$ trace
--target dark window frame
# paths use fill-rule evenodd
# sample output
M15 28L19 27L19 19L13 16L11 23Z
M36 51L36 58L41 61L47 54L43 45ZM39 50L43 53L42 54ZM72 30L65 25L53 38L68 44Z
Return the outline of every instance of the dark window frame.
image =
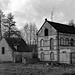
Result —
M48 36L48 29L46 27L44 31L44 36Z
M64 38L62 36L60 39L60 46L64 46Z
M43 47L44 45L44 40L42 38L40 41L40 46Z
M72 37L70 40L70 46L74 46L74 39Z
M44 55L45 56L44 52L41 52L41 56L40 54L41 58L41 60L44 60L45 59Z
M55 60L54 56L54 52L50 52L50 59L51 61Z
M5 54L5 47L2 47L2 54Z
M54 50L54 39L52 38L50 38L50 50Z
M69 39L67 37L65 40L65 45L68 46L69 46Z

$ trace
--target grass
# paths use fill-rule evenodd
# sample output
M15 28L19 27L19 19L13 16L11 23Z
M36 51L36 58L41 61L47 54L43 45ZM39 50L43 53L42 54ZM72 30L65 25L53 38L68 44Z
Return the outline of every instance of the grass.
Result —
M68 66L64 65L56 66L50 65L40 64L36 63L38 64L29 64L27 65L19 63L0 63L0 75L75 75L75 65L66 65Z

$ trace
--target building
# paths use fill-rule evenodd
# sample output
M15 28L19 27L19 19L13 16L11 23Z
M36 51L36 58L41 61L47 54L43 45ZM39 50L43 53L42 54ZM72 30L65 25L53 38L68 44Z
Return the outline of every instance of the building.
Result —
M31 50L32 50L33 54L33 58L37 58L38 54L37 53L37 44L33 45L28 45Z
M29 48L28 46L22 38L3 38L0 43L0 62L23 62L24 64L24 60L28 59L32 59L32 52Z
M75 27L73 26L71 26L67 25L54 22L48 21L46 18L45 21L41 28L39 30L37 34L37 37L38 41L37 39L38 43L38 58L42 61L53 61L51 62L56 61L60 63L75 63Z

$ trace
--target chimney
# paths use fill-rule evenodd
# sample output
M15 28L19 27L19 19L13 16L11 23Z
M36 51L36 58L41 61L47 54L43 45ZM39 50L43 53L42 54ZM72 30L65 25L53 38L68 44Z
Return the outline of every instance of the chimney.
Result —
M45 18L45 21L47 21L47 18Z

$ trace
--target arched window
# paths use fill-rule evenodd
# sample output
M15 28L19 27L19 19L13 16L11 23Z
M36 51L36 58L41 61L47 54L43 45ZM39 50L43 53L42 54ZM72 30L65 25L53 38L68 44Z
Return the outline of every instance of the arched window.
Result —
M74 40L72 38L70 41L70 45L73 46L74 46Z
M54 60L54 53L52 51L50 54L50 59L51 61Z
M60 45L64 45L64 38L62 36L60 39Z
M65 40L65 45L68 46L69 46L69 39L67 37Z
M53 50L54 48L54 39L52 37L50 40L50 49Z
M47 36L48 36L48 31L47 27L44 31L44 35Z
M40 44L40 46L43 46L43 42L44 44L43 39L41 39Z
M44 60L44 53L42 52L40 56L41 60Z

